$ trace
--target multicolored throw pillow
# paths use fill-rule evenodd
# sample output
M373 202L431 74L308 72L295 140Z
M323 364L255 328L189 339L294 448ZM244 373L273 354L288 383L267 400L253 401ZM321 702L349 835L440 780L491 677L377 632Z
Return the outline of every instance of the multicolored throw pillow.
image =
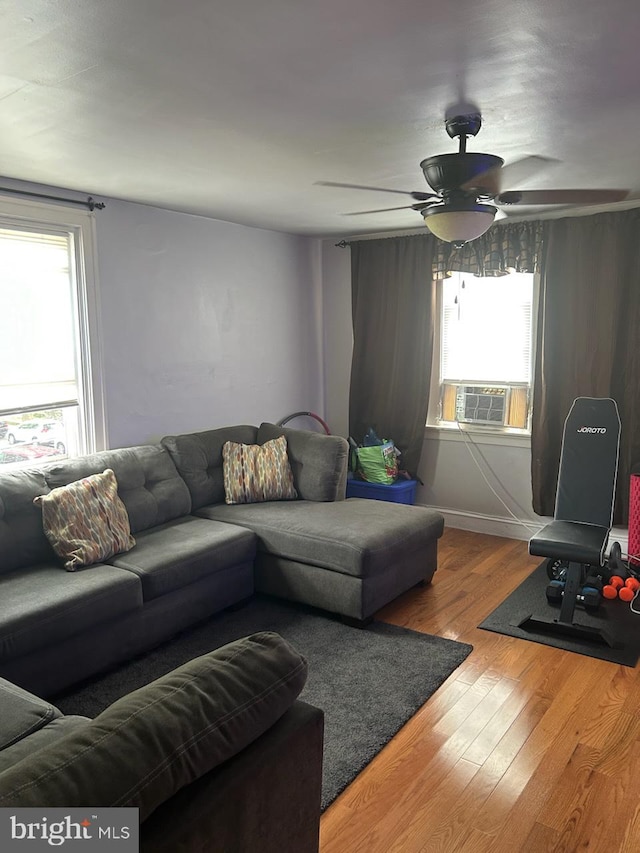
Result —
M131 534L128 515L125 507L117 492L117 482L114 472L108 468L102 473L93 475L52 490L49 494L34 498L34 503L41 506L43 519L43 529L57 555L63 559L66 571L72 571L129 550L136 544Z
M228 441L223 446L223 474L225 494L226 504L240 504L279 500L289 500L298 498L288 457L286 437L280 436L261 445L246 445Z

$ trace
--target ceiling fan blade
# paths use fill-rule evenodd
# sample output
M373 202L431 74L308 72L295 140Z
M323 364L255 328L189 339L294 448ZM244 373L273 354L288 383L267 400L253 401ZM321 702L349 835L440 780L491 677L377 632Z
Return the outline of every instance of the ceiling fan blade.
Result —
M529 156L515 161L504 166L501 171L501 188L504 189L518 185L526 181L535 174L551 166L559 164L562 161L552 158L537 156Z
M495 197L496 203L509 205L513 204L532 205L559 204L604 204L623 200L629 195L629 190L605 189L581 190L574 189L560 190L550 190L510 191L501 193Z
M323 181L317 181L314 185L330 187L345 188L371 191L392 193L399 194L408 195L418 201L425 201L434 198L440 197L432 193L416 191L407 191L371 186L357 185L346 183Z
M341 215L348 216L353 216L380 213L391 211L406 210L412 209L413 210L419 211L433 204L433 202L420 202L412 205L406 205L398 207L392 207L388 208L359 211L344 213Z
M561 162L550 158L535 156L528 156L505 166L492 168L476 176L459 187L467 191L476 191L480 194L492 197L498 195L504 187L516 185L527 180L534 174L549 166Z

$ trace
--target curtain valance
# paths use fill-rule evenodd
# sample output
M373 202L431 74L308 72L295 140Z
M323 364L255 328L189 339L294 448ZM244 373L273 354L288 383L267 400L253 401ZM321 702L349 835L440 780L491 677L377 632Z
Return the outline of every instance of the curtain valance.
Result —
M430 260L433 278L443 278L452 270L471 273L480 276L506 275L511 272L539 273L542 264L544 221L537 220L512 223L505 222L494 225L482 236L458 249L451 244L439 240L429 233L406 237L394 237L371 241L360 241L358 245L373 242L385 247L385 251L392 252L393 243L398 240L398 245L416 242L417 255Z
M493 226L482 236L458 249L451 244L436 240L436 248L433 265L433 278L443 278L451 270L467 272L480 276L506 275L512 272L521 272L536 273L540 270L543 239L543 221L526 221L515 223L500 223Z

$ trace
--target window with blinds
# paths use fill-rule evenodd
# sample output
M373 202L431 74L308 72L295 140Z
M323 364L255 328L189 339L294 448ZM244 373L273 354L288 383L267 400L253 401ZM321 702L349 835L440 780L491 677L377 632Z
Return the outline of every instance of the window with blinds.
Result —
M50 456L75 455L95 447L89 383L90 361L86 331L87 305L85 282L78 269L81 264L81 229L50 226L50 223L30 223L0 217L0 405L0 471L8 466L51 461ZM53 220L61 216L57 208L52 215Z
M470 423L498 429L510 428L527 429L529 423L530 391L532 371L532 327L534 283L532 274L516 273L501 277L480 278L466 273L454 272L449 278L442 280L440 324L440 404L439 421Z

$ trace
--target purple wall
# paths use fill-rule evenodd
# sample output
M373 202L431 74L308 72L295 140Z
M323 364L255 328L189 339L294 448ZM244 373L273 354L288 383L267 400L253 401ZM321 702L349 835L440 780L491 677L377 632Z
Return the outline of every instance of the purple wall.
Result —
M298 409L323 411L319 241L111 199L96 220L108 444L111 448L159 439L163 434L199 430L230 424L275 421Z

